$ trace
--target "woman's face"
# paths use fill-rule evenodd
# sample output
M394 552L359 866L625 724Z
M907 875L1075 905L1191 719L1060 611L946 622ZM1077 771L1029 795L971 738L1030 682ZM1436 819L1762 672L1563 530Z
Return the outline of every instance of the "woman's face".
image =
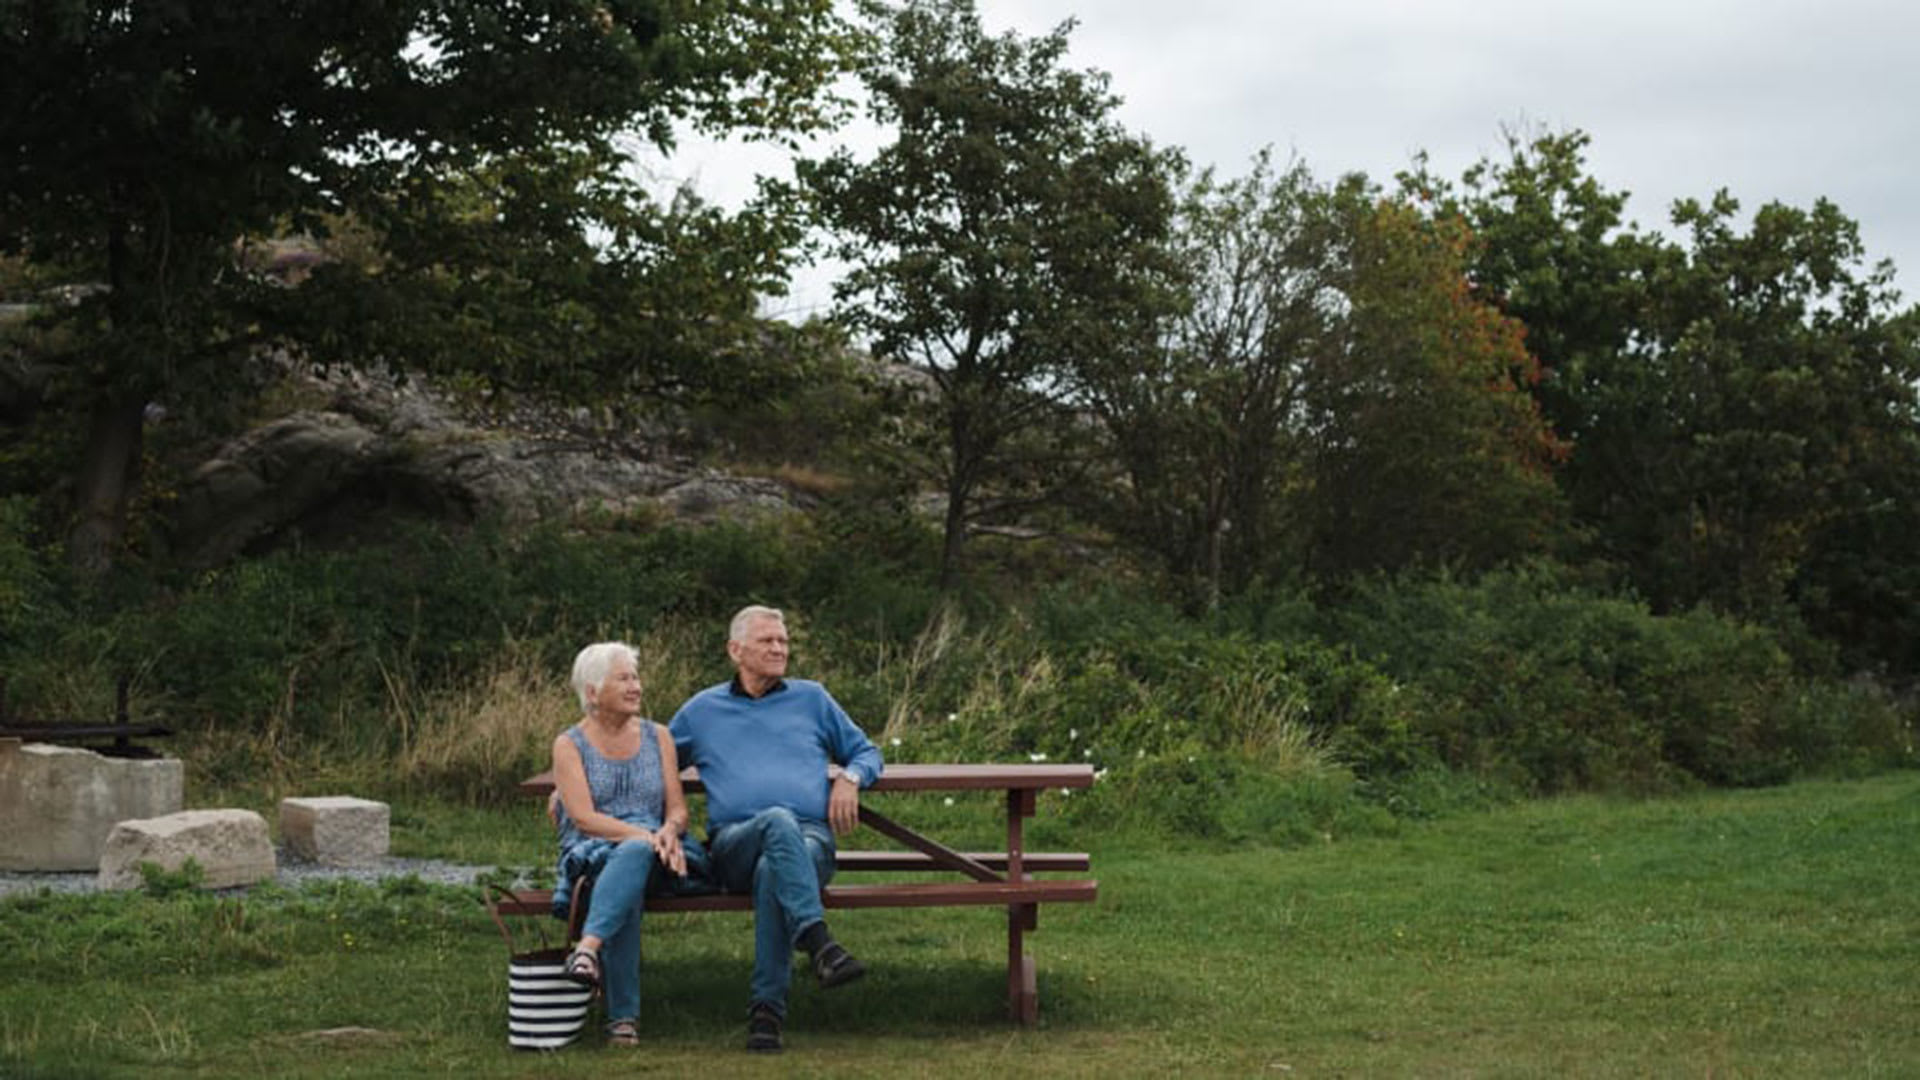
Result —
M642 686L633 663L625 657L615 657L604 680L595 692L593 702L595 710L603 715L624 718L639 715L642 701Z

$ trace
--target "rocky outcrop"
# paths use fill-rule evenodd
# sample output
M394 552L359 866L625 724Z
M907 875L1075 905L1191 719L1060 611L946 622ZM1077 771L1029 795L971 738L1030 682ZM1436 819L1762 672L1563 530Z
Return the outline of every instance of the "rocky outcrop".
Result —
M676 459L643 433L611 428L583 411L529 410L503 416L484 415L420 384L347 371L329 377L295 376L297 391L314 402L230 441L195 471L178 494L170 537L175 554L188 566L213 566L247 550L263 549L293 535L326 537L350 534L365 520L409 514L461 521L496 518L513 524L598 511L621 513L651 510L669 519L698 523L789 512L801 507L801 496L773 480L731 475Z

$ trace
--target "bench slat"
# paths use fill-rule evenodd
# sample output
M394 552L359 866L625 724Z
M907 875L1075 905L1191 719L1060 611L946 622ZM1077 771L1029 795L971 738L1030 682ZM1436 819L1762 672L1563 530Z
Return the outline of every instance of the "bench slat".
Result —
M839 871L917 871L929 869L935 865L930 856L918 851L842 851L837 853L836 864ZM1028 872L1087 872L1090 868L1090 856L1083 852L1029 852L1022 855L1023 869ZM966 857L997 871L1005 872L1009 860L1004 852L967 852Z
M1010 882L903 883L862 885L830 885L822 893L823 906L832 909L949 906L991 906L1068 902L1091 902L1097 899L1097 879L1052 879ZM750 911L753 899L749 894L723 893L700 896L647 898L646 907L649 912L700 911ZM552 891L522 888L493 901L501 915L544 916L551 913Z

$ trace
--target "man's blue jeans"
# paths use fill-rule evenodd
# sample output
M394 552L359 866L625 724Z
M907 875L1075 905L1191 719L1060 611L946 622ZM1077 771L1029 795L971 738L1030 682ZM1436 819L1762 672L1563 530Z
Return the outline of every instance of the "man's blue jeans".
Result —
M728 892L753 892L755 917L755 961L751 987L751 1002L769 1004L784 1017L794 949L803 931L824 918L819 891L834 876L836 847L832 831L824 822L803 819L784 808L771 808L747 820L728 824L709 835L708 847L714 878Z

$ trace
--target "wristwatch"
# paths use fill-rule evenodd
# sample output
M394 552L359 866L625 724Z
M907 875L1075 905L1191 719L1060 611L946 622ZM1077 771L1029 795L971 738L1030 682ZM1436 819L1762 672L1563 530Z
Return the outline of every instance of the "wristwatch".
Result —
M848 766L842 768L842 776L852 781L857 788L862 786L864 781L864 776L862 772L856 768Z

